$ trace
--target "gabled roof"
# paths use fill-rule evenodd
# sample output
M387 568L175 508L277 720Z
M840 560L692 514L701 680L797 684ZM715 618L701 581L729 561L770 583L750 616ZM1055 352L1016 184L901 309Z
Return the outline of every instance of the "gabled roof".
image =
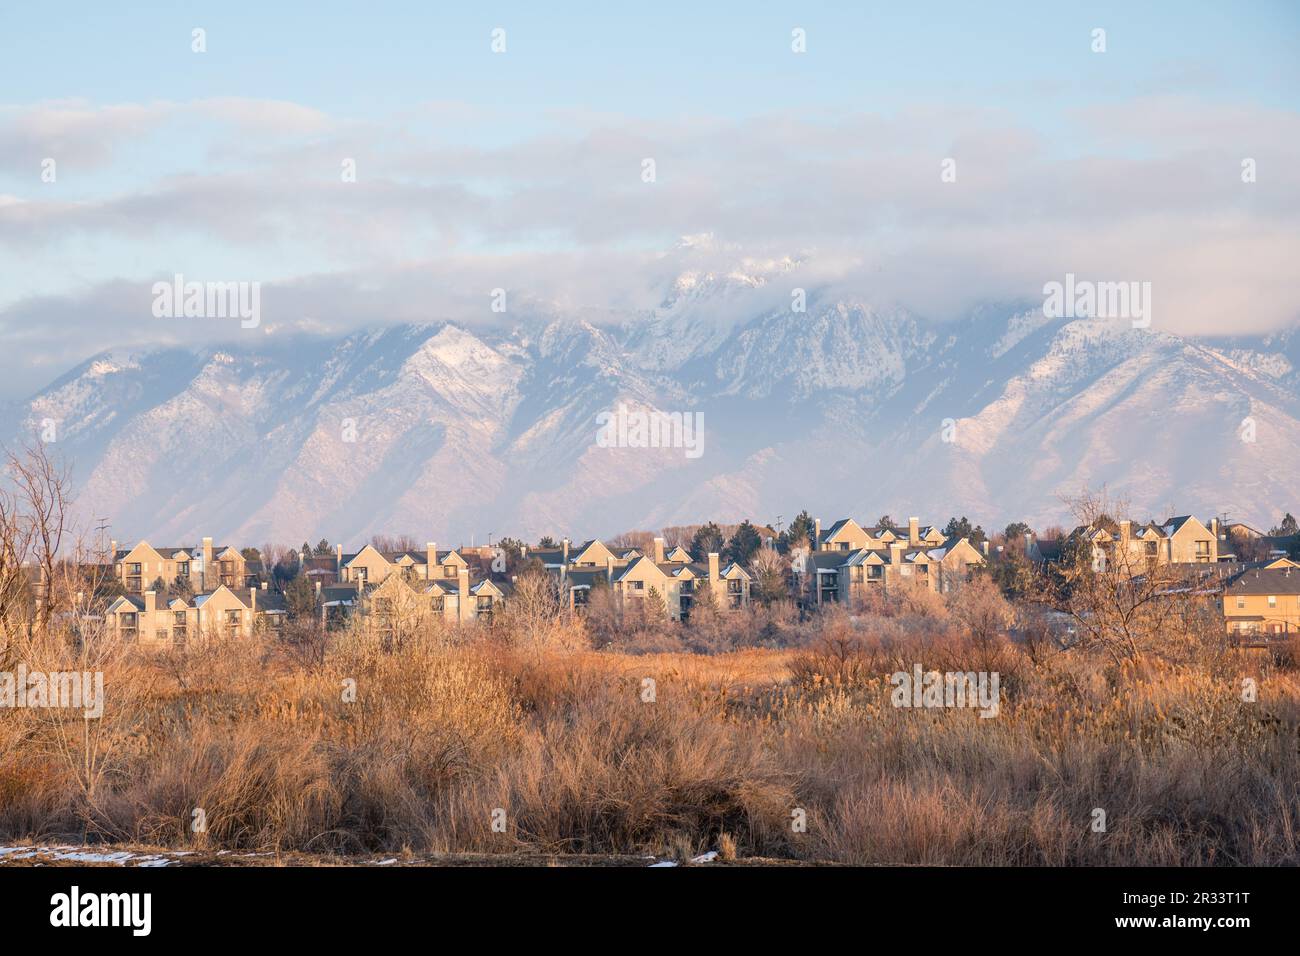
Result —
M1232 595L1274 595L1279 594L1300 595L1300 570L1292 568L1264 568L1245 571L1228 584L1227 592Z
M616 582L622 581L633 573L634 569L640 568L645 565L653 568L662 575L667 576L667 573L664 571L649 558L644 555L635 559L621 568L616 568L613 580Z
M850 525L856 528L860 531L864 530L851 518L842 518L833 523L827 530L823 532L822 541L827 541L832 539L841 531Z

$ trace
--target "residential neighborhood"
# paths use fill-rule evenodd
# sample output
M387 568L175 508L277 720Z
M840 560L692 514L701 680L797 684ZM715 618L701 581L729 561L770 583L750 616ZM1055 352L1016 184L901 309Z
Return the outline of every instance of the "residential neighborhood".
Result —
M980 527L954 519L946 529L919 520L862 522L848 516L826 525L805 515L786 534L744 522L754 550L742 561L721 538L669 541L664 535L647 536L641 546L546 538L533 546L507 538L493 547L384 547L371 542L349 552L342 544L304 547L287 574L283 559L270 568L255 549L216 544L207 536L198 545L158 546L143 540L126 549L111 541L112 577L119 591L103 610L107 623L125 640L151 646L180 645L208 631L230 637L282 629L289 618L307 613L329 629L357 619L380 632L430 623L488 625L509 604L520 573L544 574L559 606L583 614L596 592L604 592L615 607L687 625L702 599L722 613L746 610L757 600L771 602L771 567L779 569L778 597L809 614L833 605L856 607L869 600L887 600L915 587L944 595L1015 557L1045 568L1079 554L1094 572L1138 577L1158 573L1168 580L1165 593L1190 593L1221 601L1225 632L1243 643L1263 643L1300 632L1300 566L1292 557L1300 547L1300 534L1265 535L1240 523L1182 515L1142 522L1104 517L1054 538L1001 535L995 548Z

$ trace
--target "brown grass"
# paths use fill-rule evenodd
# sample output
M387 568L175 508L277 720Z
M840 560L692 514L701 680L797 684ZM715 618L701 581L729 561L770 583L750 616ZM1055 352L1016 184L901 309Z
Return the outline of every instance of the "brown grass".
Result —
M1079 651L1030 656L1011 644L899 633L886 640L858 640L844 620L809 625L805 650L744 650L712 656L521 650L490 641L413 640L387 652L358 636L343 636L316 662L266 644L221 645L182 653L113 655L104 660L107 711L92 740L81 719L46 711L0 711L0 840L98 840L215 852L485 854L652 854L681 859L716 849L724 860L760 857L864 863L997 864L1300 864L1300 688L1294 674L1259 656L1215 655L1200 663L1149 658L1123 666ZM891 707L886 674L920 661L928 669L998 669L1003 676L1003 711L991 720L969 710L916 710ZM1239 681L1249 673L1258 679L1258 702L1243 703ZM192 830L195 808L205 811L206 833ZM1106 832L1091 829L1098 807L1106 813ZM800 810L807 816L806 833L791 828ZM645 700L645 677L654 680L654 701ZM355 681L356 701L343 699L348 681Z

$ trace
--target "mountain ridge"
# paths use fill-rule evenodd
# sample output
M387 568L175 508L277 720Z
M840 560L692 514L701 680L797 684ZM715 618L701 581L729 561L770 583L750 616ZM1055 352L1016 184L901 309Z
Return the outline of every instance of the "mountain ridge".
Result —
M1267 336L1204 340L1085 319L1049 319L1023 302L989 305L957 321L937 322L851 298L809 293L807 314L761 306L745 318L711 321L710 290L697 282L642 322L608 327L556 316L479 329L448 321L379 327L345 335L196 349L113 350L94 356L7 411L11 443L38 432L44 419L56 422L56 448L73 464L80 514L110 517L117 538L215 536L241 541L357 540L378 532L407 532L450 543L496 536L607 536L629 528L745 518L767 521L806 508L827 519L903 512L938 522L960 513L993 527L1021 518L1038 526L1069 521L1061 496L1103 484L1145 518L1169 507L1268 523L1300 497L1294 463L1300 442L1300 341L1292 330ZM618 405L704 413L704 454L692 461L680 449L602 448L596 442L596 415ZM1240 440L1246 418L1254 420L1255 441Z

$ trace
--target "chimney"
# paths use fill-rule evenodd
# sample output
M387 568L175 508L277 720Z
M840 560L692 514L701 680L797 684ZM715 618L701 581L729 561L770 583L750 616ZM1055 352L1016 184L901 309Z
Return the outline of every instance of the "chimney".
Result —
M1126 542L1131 539L1132 529L1132 522L1128 519L1120 520L1120 537L1122 542Z
M1218 517L1213 517L1210 521L1210 529L1216 540L1222 540L1223 538L1220 533L1220 521Z
M435 576L435 570L437 567L436 542L426 542L426 579L433 580Z
M719 580L720 576L719 569L719 552L710 552L708 555L708 567L709 579L711 583Z
M153 615L156 610L156 592L152 589L144 592L144 613L147 615Z
M1034 543L1033 534L1027 531L1024 536L1025 553L1028 554L1032 548Z
M654 562L661 565L665 560L665 539L661 537L654 537Z
M342 559L343 555L343 547L341 543L336 545L336 574L341 576L343 563Z
M906 546L901 542L895 541L890 544L890 564L894 566L900 566L901 564L903 551Z
M912 545L916 545L920 543L919 534L919 521L917 517L913 516L908 518L908 542Z
M110 541L110 553L109 557L110 563L115 561L116 552L118 551L118 542L115 538Z
M265 591L267 590L268 586L266 581L260 581L260 590Z
M458 572L459 615L461 620L464 620L468 613L469 601L469 568L461 567Z
M983 554L988 557L990 550L990 546L987 538L981 542Z
M607 580L611 585L614 574L615 562L614 557L611 555L607 557Z
M811 549L815 551L820 549L821 533L821 519L819 518L814 519L814 536Z
M214 558L213 539L210 537L202 537L203 565L202 585L204 590L209 590L209 576L213 574L213 564Z
M257 610L257 602L258 588L250 588L250 614L255 617Z

